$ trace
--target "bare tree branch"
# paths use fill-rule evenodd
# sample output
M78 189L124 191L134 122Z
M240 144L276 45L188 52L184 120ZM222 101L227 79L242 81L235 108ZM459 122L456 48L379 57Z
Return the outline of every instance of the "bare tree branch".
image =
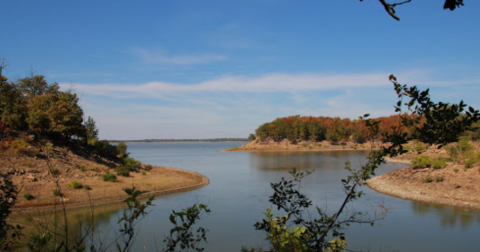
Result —
M411 2L413 0L407 0L403 2L400 2L392 4L386 3L385 0L379 0L381 4L382 4L389 15L398 21L401 19L395 14L394 6L395 8L396 6Z

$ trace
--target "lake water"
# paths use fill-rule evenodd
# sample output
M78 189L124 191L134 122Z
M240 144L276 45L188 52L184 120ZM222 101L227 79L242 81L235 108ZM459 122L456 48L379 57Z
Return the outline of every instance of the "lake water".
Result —
M260 153L224 152L218 151L242 145L244 143L128 143L128 149L131 157L148 164L175 167L201 173L210 179L210 185L197 190L157 197L148 215L137 225L138 234L133 251L143 251L145 245L148 251L155 251L155 241L160 248L164 237L171 228L168 217L172 210L180 210L195 203L203 203L208 205L212 212L201 219L200 225L208 229L206 251L240 251L242 246L251 247L266 247L265 234L254 229L253 224L263 218L262 214L271 204L267 201L272 193L270 183L279 181L282 177L289 178L288 171L294 168L301 170L316 170L302 182L302 189L313 201L314 205L333 211L339 206L344 198L340 180L349 174L344 169L345 161L350 160L353 166L357 166L364 161L365 152L342 151L322 152L264 152ZM365 196L348 209L371 213L379 203L391 208L385 219L377 222L374 227L368 225L354 225L345 229L349 249L369 251L480 251L480 213L459 209L404 200L377 193L364 186ZM107 210L108 214L103 214L100 230L102 236L115 236L113 230L118 229L117 223L121 210ZM392 171L405 165L387 164L378 170L377 175Z

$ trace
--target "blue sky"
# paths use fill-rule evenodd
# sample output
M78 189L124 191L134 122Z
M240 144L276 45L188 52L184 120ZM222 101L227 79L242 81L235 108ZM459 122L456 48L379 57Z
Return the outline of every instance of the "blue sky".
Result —
M102 139L197 138L246 137L262 124L289 115L357 117L369 112L373 117L392 115L396 97L387 76L393 73L403 83L431 89L433 99L449 102L458 102L463 99L467 104L480 108L478 96L480 89L480 1L466 0L464 6L454 12L443 10L443 0L414 2L395 8L402 21L391 19L377 0L313 1L267 0L180 1L93 1L5 0L0 2L0 59L5 58L10 65L2 73L11 80L29 75L32 71L46 76L47 81L60 83L63 90L70 89L79 94L85 116L92 116L96 122Z

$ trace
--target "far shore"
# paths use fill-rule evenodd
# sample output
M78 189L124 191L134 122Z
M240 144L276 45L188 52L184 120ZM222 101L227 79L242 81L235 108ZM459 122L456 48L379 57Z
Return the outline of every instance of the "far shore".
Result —
M350 151L354 150L367 151L378 149L387 144L379 142L374 142L356 143L351 141L340 143L333 144L328 141L299 141L295 143L292 143L286 139L281 141L277 141L269 140L261 141L260 139L256 139L245 144L241 146L225 150L222 150L222 152L251 152L274 151L311 151L315 152L326 151Z

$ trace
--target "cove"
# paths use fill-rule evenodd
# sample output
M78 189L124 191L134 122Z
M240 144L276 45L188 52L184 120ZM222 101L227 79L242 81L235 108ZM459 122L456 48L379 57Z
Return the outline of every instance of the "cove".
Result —
M349 174L344 169L346 161L350 161L353 167L358 167L368 152L343 151L315 152L219 152L245 143L228 143L180 142L176 143L128 143L128 150L133 158L147 164L174 167L201 173L210 179L210 185L197 190L161 196L156 198L149 214L136 225L138 234L132 251L143 251L144 246L150 251L156 251L155 242L161 251L164 236L171 228L168 217L172 210L180 210L195 203L206 203L212 211L210 215L204 215L199 224L208 230L205 251L240 251L242 246L267 248L267 244L264 240L265 234L254 229L253 224L263 218L263 213L270 205L268 198L273 193L269 183L278 181L283 177L290 178L288 170L316 170L303 180L301 190L312 200L314 205L334 212L344 198L340 181ZM354 204L349 206L349 210L373 213L379 203L390 209L385 219L376 222L375 226L365 225L354 225L345 229L347 242L350 250L392 251L480 251L480 242L477 238L480 233L480 213L467 211L460 209L405 200L381 194L362 186L365 195ZM118 228L117 221L122 211L121 206L114 210L109 209L107 213L103 213L97 235L108 241L115 236L114 230ZM378 170L377 175L383 174L405 166L400 164L386 164Z

